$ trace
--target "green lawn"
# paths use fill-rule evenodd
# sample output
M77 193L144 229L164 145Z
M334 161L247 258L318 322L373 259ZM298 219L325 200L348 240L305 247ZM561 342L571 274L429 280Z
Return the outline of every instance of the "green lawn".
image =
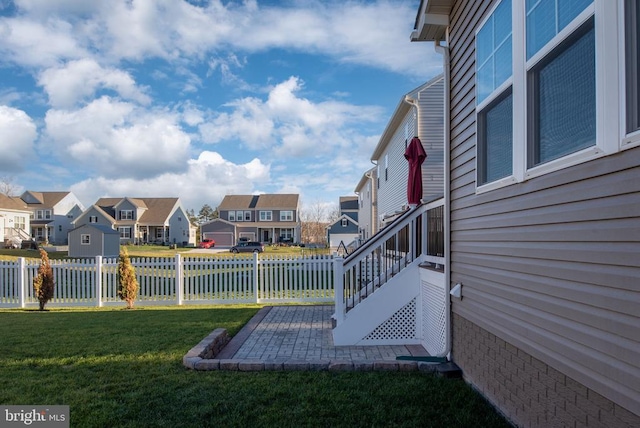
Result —
M448 380L421 373L243 372L196 372L185 369L181 363L182 356L216 327L226 327L233 335L254 315L259 306L167 307L130 310L116 309L56 309L47 312L0 309L0 404L70 405L72 427L199 427L208 426L271 427L325 426L329 427L390 426L441 427L499 427L508 425L487 403L461 380Z
M232 254L228 251L214 253L214 251L209 251L205 250L197 253L188 253L194 248L180 248L172 249L168 246L148 245L144 245L138 246L130 245L126 247L131 258L142 257L174 257L177 253L191 257L252 257L252 255L244 253L239 255ZM315 249L293 246L288 247L280 246L271 246L267 245L263 254L269 256L275 255L294 256L329 255L329 249ZM20 257L31 258L40 258L39 251L35 250L7 249L0 249L0 260L15 260ZM67 251L63 252L49 252L49 259L63 259L67 258Z

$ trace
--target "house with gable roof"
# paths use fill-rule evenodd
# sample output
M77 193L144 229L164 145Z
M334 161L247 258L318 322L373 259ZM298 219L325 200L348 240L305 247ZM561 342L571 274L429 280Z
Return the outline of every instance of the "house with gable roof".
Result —
M38 242L47 242L58 245L66 245L68 242L68 232L73 228L72 224L77 217L81 215L84 209L83 205L80 201L72 192L64 191L49 191L42 192L29 190L24 192L20 197L31 211L31 222L30 233L32 238Z
M212 239L216 242L216 246L233 246L241 238L251 241L256 241L264 243L295 243L300 242L301 230L299 199L299 194L260 194L258 195L226 195L217 208L220 217L200 226L202 239Z
M439 74L401 97L371 156L371 160L376 166L375 179L376 206L375 231L381 229L392 221L407 208L407 189L408 163L404 156L406 150L413 137L418 137L428 156L422 164L423 200L428 200L442 196L444 187L443 157L444 137L443 119L444 115L444 74Z
M76 228L84 224L93 224L107 226L119 232L121 244L132 244L189 245L195 245L195 229L190 223L189 218L179 199L174 197L164 198L140 198L125 197L121 198L102 198L82 213L74 223Z
M358 196L343 196L339 198L339 212L340 216L332 223L327 226L327 239L330 249L335 250L341 247L356 247L360 236L360 232L358 219L359 211L359 201Z
M0 193L0 246L5 247L20 247L23 241L31 239L29 231L30 223L31 211L21 198L14 197L10 197Z

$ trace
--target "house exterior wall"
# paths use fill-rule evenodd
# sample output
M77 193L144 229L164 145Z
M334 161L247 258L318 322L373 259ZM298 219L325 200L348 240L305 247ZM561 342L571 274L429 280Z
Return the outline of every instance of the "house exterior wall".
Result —
M640 272L640 148L633 148L483 193L476 193L476 145L474 36L480 22L495 2L455 1L450 16L450 48L451 80L450 84L451 246L450 254L451 284L463 283L463 298L452 301L453 343L452 358L463 370L465 378L480 390L512 420L521 426L547 426L551 424L574 426L640 426L640 291L637 284Z
M101 256L108 257L117 257L119 253L119 234L115 231L109 231L108 233L90 225L83 225L69 232L69 246L68 253L70 257L79 257L81 258ZM81 236L86 234L90 235L90 244L81 244Z
M444 191L444 78L440 78L418 94L418 100L420 107L420 113L418 116L418 121L419 137L428 156L422 165L423 175L423 199L428 200L442 196Z
M378 230L374 228L374 220L375 220L373 207L374 199L373 187L375 184L374 168L366 173L356 189L355 190L358 195L358 220L360 232L360 237L363 241L369 239ZM374 174L373 180L366 175L369 174Z
M93 206L86 210L83 214L83 224L89 224L90 217L94 216L97 217L97 223L91 223L93 224L97 224L106 226L111 227L112 225L111 220L105 216L102 212L99 211ZM75 225L78 226L80 225Z
M216 219L200 226L201 236L202 239L213 239L216 243L216 247L223 246L233 246L236 242L236 228L234 225L220 219Z
M195 232L191 233L191 225L185 211L180 207L169 217L169 238L171 243L184 244L195 244Z
M22 212L10 210L5 210L0 207L0 245L4 245L4 241L11 236L10 228L11 230L18 224L25 224L24 232L28 234L30 229L30 213L27 211Z
M82 204L76 196L70 193L66 196L58 203L53 208L53 221L48 226L50 229L50 235L49 239L51 243L64 245L68 243L68 234L71 229L73 229L72 223L78 216L82 214L83 206Z
M410 107L402 117L383 152L375 160L377 164L376 172L377 178L376 198L377 202L377 230L383 226L382 219L402 210L403 206L407 205L408 162L404 157L407 145L415 135L419 137L427 154L427 158L422 165L423 187L423 199L427 200L442 196L444 187L444 76L439 76L407 95L418 104L418 108Z
M404 157L405 149L405 142L414 136L416 127L416 122L413 109L410 109L405 116L393 135L390 142L377 160L376 177L377 175L378 229L383 228L382 219L393 214L398 211L402 210L402 207L407 204L407 190L408 162ZM405 128L409 132L405 135Z

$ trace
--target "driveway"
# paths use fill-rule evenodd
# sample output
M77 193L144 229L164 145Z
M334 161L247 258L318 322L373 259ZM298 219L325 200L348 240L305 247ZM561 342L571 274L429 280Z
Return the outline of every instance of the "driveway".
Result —
M206 248L197 248L190 250L184 253L192 254L190 253L209 254L215 254L229 252L229 248L217 248L213 247L215 248L204 249Z

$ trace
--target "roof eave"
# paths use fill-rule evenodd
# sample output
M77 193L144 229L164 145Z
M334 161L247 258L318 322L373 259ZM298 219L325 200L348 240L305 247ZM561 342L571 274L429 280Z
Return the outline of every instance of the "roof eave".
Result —
M445 39L446 34L446 30L449 25L449 13L453 4L453 0L422 0L416 17L415 26L410 36L411 42L424 41L440 41Z

